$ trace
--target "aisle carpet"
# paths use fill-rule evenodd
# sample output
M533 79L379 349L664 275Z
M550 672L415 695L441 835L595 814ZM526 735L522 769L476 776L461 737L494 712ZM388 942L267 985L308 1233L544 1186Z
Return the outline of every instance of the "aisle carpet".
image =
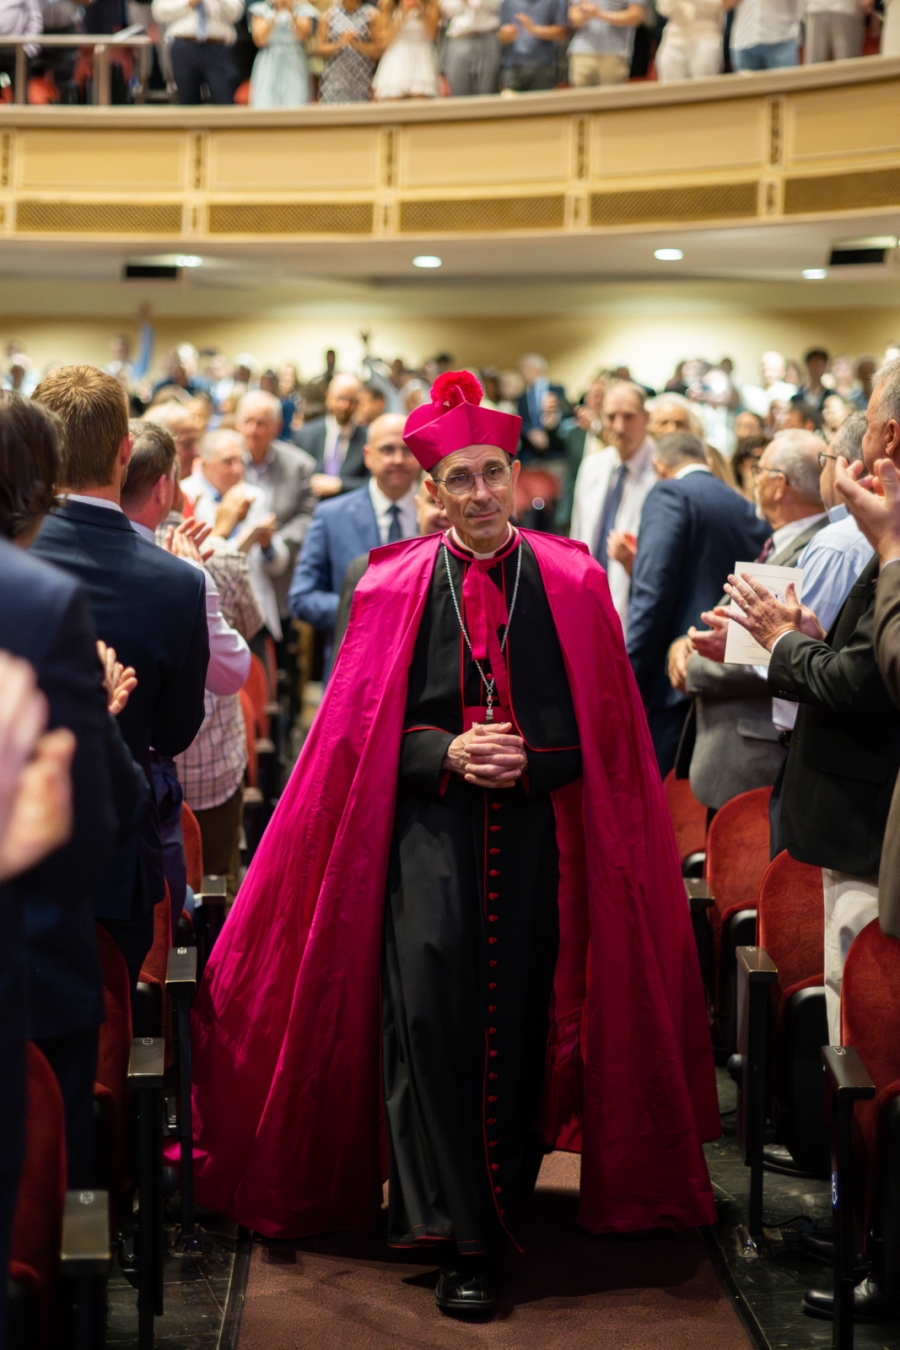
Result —
M746 1350L749 1340L718 1279L699 1233L642 1235L635 1238L595 1238L575 1228L580 1158L556 1153L546 1159L522 1234L526 1252L507 1261L495 1321L480 1324L444 1318L434 1306L435 1263L424 1254L390 1253L382 1233L364 1236L334 1235L290 1244L257 1242L254 1248L239 1343L240 1350L471 1350L701 1350Z

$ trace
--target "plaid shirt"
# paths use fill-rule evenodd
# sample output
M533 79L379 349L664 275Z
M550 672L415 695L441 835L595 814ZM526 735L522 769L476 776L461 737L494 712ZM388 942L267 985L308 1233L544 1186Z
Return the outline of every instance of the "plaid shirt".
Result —
M175 760L186 803L194 810L207 810L226 802L240 787L247 761L245 731L240 695L217 696L207 691L205 695L205 718L191 747ZM211 538L205 547L212 545L215 552L205 565L213 576L219 591L221 612L227 622L249 640L263 627L263 617L250 583L246 556L222 539ZM168 525L180 523L181 517L174 512L158 529L157 538L164 537Z

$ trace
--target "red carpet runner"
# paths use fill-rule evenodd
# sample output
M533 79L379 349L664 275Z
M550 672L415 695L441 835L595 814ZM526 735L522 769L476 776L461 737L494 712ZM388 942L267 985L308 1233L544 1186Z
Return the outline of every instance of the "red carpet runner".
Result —
M492 1350L726 1350L741 1350L750 1343L719 1282L700 1236L695 1233L622 1239L590 1237L575 1228L579 1157L556 1153L546 1160L523 1230L525 1255L510 1257L499 1293L498 1316L489 1324L462 1323L441 1317L433 1303L435 1261L423 1252L417 1261L387 1250L383 1235L326 1237L293 1244L255 1245L240 1336L240 1350L445 1350Z

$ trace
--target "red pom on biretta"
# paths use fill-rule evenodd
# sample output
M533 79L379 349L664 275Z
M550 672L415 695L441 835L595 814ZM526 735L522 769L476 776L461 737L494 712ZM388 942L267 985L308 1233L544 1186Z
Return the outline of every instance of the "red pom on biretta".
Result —
M476 377L466 370L461 371L449 371L437 377L431 388L430 397L432 403L449 409L463 403L480 405L483 395L483 389Z

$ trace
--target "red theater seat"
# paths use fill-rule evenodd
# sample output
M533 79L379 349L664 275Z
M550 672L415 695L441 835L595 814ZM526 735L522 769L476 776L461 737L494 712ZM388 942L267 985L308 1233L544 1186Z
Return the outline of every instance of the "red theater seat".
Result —
M676 779L673 770L667 774L663 784L670 816L674 827L679 858L682 863L692 854L704 851L706 846L707 822L707 809L693 796L688 779Z

